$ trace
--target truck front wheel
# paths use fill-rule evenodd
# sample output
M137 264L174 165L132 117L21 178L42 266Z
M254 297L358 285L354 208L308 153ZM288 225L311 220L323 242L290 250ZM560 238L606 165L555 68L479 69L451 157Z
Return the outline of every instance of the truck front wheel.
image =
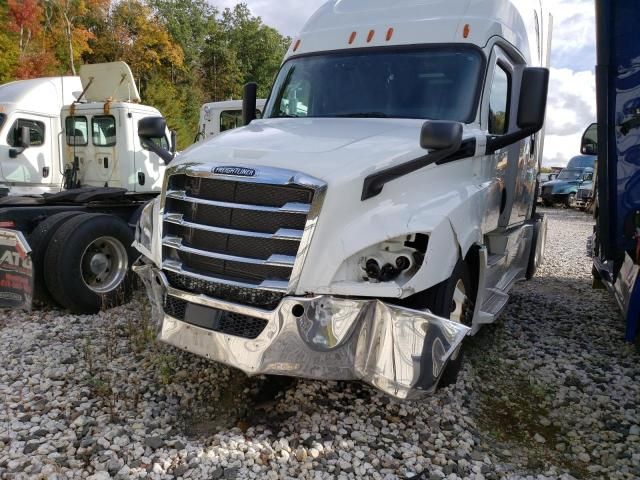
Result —
M53 298L60 304L75 313L93 313L125 303L131 296L134 278L130 270L135 254L131 246L133 242L133 233L124 221L114 216L102 214L83 214L68 221L55 233L45 256L45 265L44 269L46 285Z
M459 260L450 278L443 282L425 291L411 297L405 305L410 308L419 309L427 309L436 315L465 325L470 327L472 323L476 294L469 269L465 261ZM462 344L452 355L443 372L437 388L442 388L456 383L457 377L462 365L463 357Z
M566 197L565 201L565 205L567 208L571 208L575 207L576 203L576 195L575 193L571 193Z

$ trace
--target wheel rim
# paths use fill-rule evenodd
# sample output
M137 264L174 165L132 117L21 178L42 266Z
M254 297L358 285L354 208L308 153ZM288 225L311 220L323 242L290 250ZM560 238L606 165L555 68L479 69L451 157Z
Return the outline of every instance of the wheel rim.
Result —
M454 290L451 307L451 313L449 319L454 322L462 324L466 324L466 317L471 303L466 293L466 289L463 280L459 279L456 284ZM462 345L459 345L455 350L451 356L451 360L455 360L458 358Z
M127 274L128 266L128 256L125 248L120 241L112 237L104 237L98 238L88 245L83 254L81 260L81 268L82 278L87 287L95 293L100 294L109 293L118 287L122 282Z

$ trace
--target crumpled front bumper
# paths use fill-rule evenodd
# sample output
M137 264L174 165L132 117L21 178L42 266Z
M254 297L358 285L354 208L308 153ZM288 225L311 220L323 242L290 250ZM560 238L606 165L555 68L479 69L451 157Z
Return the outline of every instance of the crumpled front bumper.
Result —
M326 380L361 380L396 398L403 399L418 399L434 391L448 361L470 329L465 326L422 311L417 311L385 303L375 299L349 299L326 296L308 297L285 297L274 311L270 311L223 301L202 295L189 293L171 288L161 270L140 262L133 268L143 281L152 305L152 315L160 327L159 340L199 355L240 369L250 375L265 374L283 375ZM218 309L267 321L265 329L254 339L241 338L209 330L172 317L164 312L165 299L168 295L211 310L213 316Z

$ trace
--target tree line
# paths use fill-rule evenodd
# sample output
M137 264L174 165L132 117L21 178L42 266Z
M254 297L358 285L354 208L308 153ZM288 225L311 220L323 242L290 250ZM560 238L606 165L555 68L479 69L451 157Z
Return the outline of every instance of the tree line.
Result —
M263 23L260 17L252 15L246 4L240 3L233 8L221 10L202 0L0 0L0 84L17 79L76 74L81 64L121 60L128 63L138 83L143 103L157 107L167 119L169 126L178 131L178 148L186 148L197 134L199 109L204 102L241 98L243 85L250 80L259 84L258 96L265 97L291 40Z

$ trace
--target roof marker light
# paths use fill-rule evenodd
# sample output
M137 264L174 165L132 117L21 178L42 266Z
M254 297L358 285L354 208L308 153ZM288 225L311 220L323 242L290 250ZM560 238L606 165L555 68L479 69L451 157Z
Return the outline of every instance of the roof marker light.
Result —
M299 48L301 43L301 39L297 39L297 41L295 43L293 50L293 52L296 52Z
M367 37L367 43L371 42L375 34L375 32L374 30L370 30Z
M393 28L389 28L386 35L386 41L390 41L394 33L394 29Z
M353 44L354 40L355 41L357 33L355 31L351 33L349 40L349 44Z
M468 38L468 37L470 33L470 28L469 24L465 24L464 28L463 29L463 36L465 39Z

